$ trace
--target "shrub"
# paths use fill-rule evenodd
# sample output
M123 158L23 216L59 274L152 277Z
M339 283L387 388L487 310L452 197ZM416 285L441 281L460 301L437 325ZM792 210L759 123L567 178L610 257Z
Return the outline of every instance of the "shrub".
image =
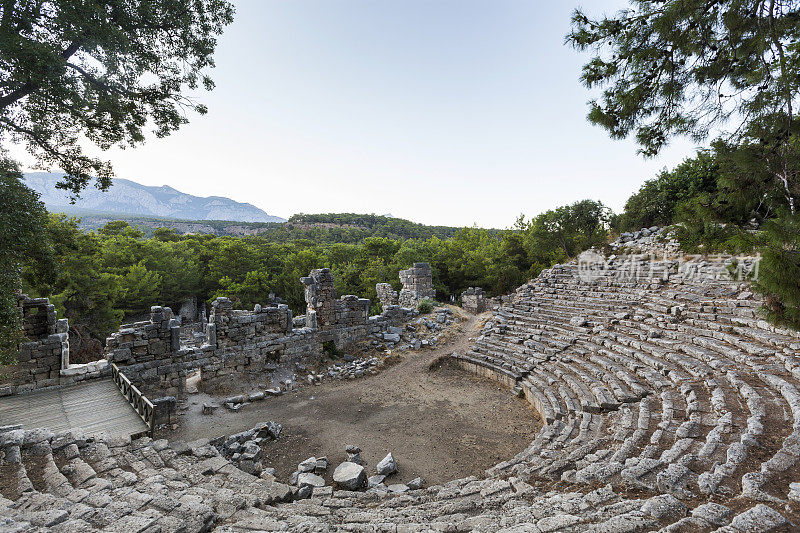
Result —
M323 342L323 352L327 354L331 359L337 359L344 354L336 347L335 341L329 341Z
M765 310L771 320L800 330L800 259L800 215L786 215L770 221L765 226L766 244L763 248L762 260L759 267L759 275L755 286L765 297Z
M429 299L424 299L419 302L417 307L418 311L422 314L428 314L432 312L434 306L434 302Z

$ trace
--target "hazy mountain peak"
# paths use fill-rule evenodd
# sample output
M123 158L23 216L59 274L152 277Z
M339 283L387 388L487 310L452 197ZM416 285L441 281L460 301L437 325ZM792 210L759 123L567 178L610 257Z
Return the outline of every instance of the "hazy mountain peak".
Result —
M163 217L192 220L218 220L248 222L284 222L285 219L271 215L249 203L241 203L221 196L199 197L181 192L168 185L156 186L146 186L130 180L116 178L107 193L90 187L86 189L74 205L70 203L69 193L55 188L55 184L64 175L60 173L25 173L25 181L28 186L37 191L48 210L52 212L63 212L72 214L99 213Z

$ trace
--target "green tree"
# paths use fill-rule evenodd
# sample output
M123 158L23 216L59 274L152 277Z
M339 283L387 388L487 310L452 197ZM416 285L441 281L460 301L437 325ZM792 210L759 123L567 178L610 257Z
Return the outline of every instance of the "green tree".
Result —
M600 202L591 200L584 200L548 211L537 216L529 223L526 230L529 249L535 258L535 262L550 265L553 261L574 257L582 251L593 246L599 246L605 241L610 215L610 210Z
M703 193L719 194L717 182L720 173L719 164L714 154L708 151L699 151L695 157L686 159L671 171L663 170L655 179L647 180L634 195L627 200L623 214L618 218L616 230L634 230L655 225L661 226L675 223L679 206L696 198Z
M599 201L595 201L586 199L572 204L560 209L565 209L576 237L578 250L573 252L573 255L591 247L601 245L605 240L611 211Z
M248 272L241 281L237 282L226 276L220 280L220 288L217 292L216 296L225 296L231 298L236 308L251 308L258 303L266 303L270 293L274 292L272 287L276 281L269 272L260 270Z
M53 259L52 250L42 237L47 220L47 214L36 193L22 184L22 175L14 162L4 158L0 162L0 233L0 364L7 364L13 361L20 338L20 330L17 295L21 282L21 271L23 263L34 265L40 276L53 275Z
M6 0L0 7L0 139L25 144L43 166L56 165L67 174L58 186L78 194L95 175L99 189L106 189L111 184L111 167L109 163L85 154L79 142L85 138L104 150L116 145L135 146L145 141L145 127L153 126L156 136L165 137L187 122L187 110L205 114L206 108L185 93L202 86L210 91L214 84L205 71L214 65L212 57L218 36L233 19L233 7L227 0L117 0L101 1L47 0L40 1Z
M741 231L723 224L732 221L739 224L752 217L773 227L775 213L785 208L788 214L782 218L789 227L797 228L792 221L797 211L796 198L800 191L800 121L798 117L800 87L800 0L629 0L632 8L620 11L615 16L592 20L581 9L574 12L567 42L581 50L592 50L593 56L583 67L582 81L588 88L603 87L601 97L591 100L588 120L605 128L614 139L634 134L643 155L654 156L674 135L688 135L700 141L715 127L723 134L713 145L720 165L716 193L704 192L677 206L683 213L682 240L698 248L726 248L740 241ZM787 277L793 255L779 256L776 251L796 247L794 234L769 230L766 237L774 260L765 260L761 275L769 280L774 318L782 315L774 309L792 309L796 302L797 278Z
M572 19L572 30L565 40L580 50L592 50L595 54L583 69L582 80L587 87L605 87L601 97L590 102L589 120L607 129L614 138L622 138L634 133L643 153L654 156L675 135L691 135L698 139L704 138L712 126L733 126L734 131L754 122L766 121L785 135L796 129L794 121L800 84L800 0L756 0L745 2L738 0L630 0L631 8L620 11L614 16L591 20L582 10L575 10Z
M131 316L145 313L153 305L159 301L161 278L158 272L148 270L143 260L127 268L125 273L118 280L123 293L115 305L127 316Z
M765 296L765 306L769 317L778 322L800 329L800 262L800 216L786 213L780 217L770 220L766 226L767 245L765 246L756 286Z
M122 235L127 229L131 227L127 221L121 220L115 220L109 222L102 227L98 231L99 234L107 236L113 236Z
M61 316L69 319L71 327L81 326L97 338L103 339L121 323L124 313L118 307L120 299L124 293L118 272L123 272L128 266L113 269L104 260L104 249L117 249L116 239L105 239L98 234L84 232L79 229L75 218L69 218L63 215L51 215L45 226L45 242L53 248L56 265L54 273L43 273L33 261L26 262L23 269L24 285L31 292L41 296L49 297Z
M172 242L164 243L154 238L144 242L143 259L148 269L159 274L161 280L160 291L157 299L150 304L177 306L185 299L195 296L200 292L201 286L200 268L196 258L192 251L184 242Z
M180 237L174 229L163 227L154 229L153 238L159 241L166 242L173 242L180 241Z
M740 222L730 215L738 214L745 222L753 218L760 223L775 216L778 212L787 207L792 214L796 211L795 200L800 194L800 132L794 132L787 136L778 128L768 127L761 121L749 125L743 137L735 142L720 139L714 142L713 146L720 168L719 186L729 207L729 220Z

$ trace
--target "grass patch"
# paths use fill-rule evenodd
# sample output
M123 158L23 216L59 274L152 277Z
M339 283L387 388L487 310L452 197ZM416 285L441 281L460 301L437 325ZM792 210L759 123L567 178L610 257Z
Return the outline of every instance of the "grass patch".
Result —
M432 312L435 303L429 299L424 299L419 302L417 307L418 311L422 314L428 314Z

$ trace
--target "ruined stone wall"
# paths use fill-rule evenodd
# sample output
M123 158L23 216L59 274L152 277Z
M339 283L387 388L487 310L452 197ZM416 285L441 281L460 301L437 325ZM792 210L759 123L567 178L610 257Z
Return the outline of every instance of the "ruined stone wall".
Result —
M347 295L337 299L333 276L329 268L313 269L308 277L302 277L301 281L305 287L305 298L307 303L306 326L323 331L328 331L359 326L366 326L369 316L369 300L352 295Z
M366 324L369 317L370 300L353 295L347 295L341 297L336 306L336 326L339 328L344 328Z
M376 291L378 299L381 304L383 310L390 306L398 304L398 292L393 289L390 283L378 283L376 286Z
M180 329L169 308L152 307L150 320L124 326L107 339L106 355L109 361L118 365L128 378L144 391L174 392L182 390L186 376L194 370L201 369L204 383L211 387L222 386L233 383L237 379L273 371L281 364L286 364L302 357L318 355L322 351L305 331L291 329L291 313L285 305L277 307L256 307L254 311L234 310L229 298L218 298L213 304L206 330L206 342L200 346L180 346Z
M196 295L186 299L181 303L178 314L182 323L194 321L198 318L199 310Z
M204 386L234 388L246 380L270 381L273 373L280 369L293 370L296 364L313 362L323 356L322 344L332 340L340 349L373 335L380 336L390 328L415 315L416 311L386 304L381 315L369 317L369 300L350 295L337 298L330 269L317 269L301 280L306 287L307 313L302 321L294 319L287 304L256 305L253 311L235 310L229 298L218 298L214 301L205 331L205 340L185 337L182 343L180 322L169 307L152 306L149 320L124 325L106 339L105 359L84 365L69 365L68 358L67 323L63 321L61 333L54 333L24 347L19 358L29 365L22 368L31 387L65 384L110 374L109 364L116 364L123 373L145 393L173 393L182 391L188 374L200 368ZM27 314L38 318L27 325L28 331L46 333L55 328L55 314L48 302L31 300L32 305L44 305L45 322L39 319L39 311ZM6 387L5 395L20 392L16 387Z
M19 295L18 304L25 340L20 344L16 359L16 364L0 369L0 397L12 394L24 393L36 389L58 387L109 375L110 370L105 359L83 364L70 364L69 325L67 319L58 319L53 305L45 298L32 299L25 295Z
M272 374L280 369L294 370L294 365L299 362L312 363L322 357L322 344L317 332L308 328L301 328L279 337L272 336L267 339L256 337L250 340L249 344L234 345L212 349L207 359L196 361L200 364L193 368L201 368L203 385L211 388L224 387L235 388L236 383L243 378L256 380L269 384Z
M215 324L216 345L220 348L245 344L253 342L249 339L258 338L263 340L285 336L291 333L292 327L292 314L287 305L267 306L256 305L253 311L234 310L232 303L228 298L217 298L212 305L212 317L209 321Z
M479 314L488 310L490 301L486 297L486 292L479 287L471 287L461 293L461 298L462 308L474 314Z
M306 323L308 327L317 328L324 331L332 328L335 324L336 313L335 309L336 293L334 286L334 278L329 268L313 269L309 276L301 278L301 282L305 287L305 299L307 304Z
M37 340L42 339L57 332L57 315L54 305L50 304L49 299L45 298L30 298L26 295L22 294L18 296L18 304L21 320L22 332L24 337L31 340Z
M59 385L62 365L69 365L69 346L68 325L66 319L58 320L55 308L47 298L31 298L21 293L18 297L18 307L24 339L20 345L15 364L0 370L0 396L46 387Z
M181 391L187 375L200 368L204 386L210 388L234 388L247 380L269 383L274 372L283 369L293 370L295 364L312 362L323 356L322 343L332 341L340 348L374 335L379 335L414 315L414 311L389 305L382 315L368 317L369 301L350 295L337 299L331 283L321 291L312 288L308 314L320 316L313 311L322 311L326 328L299 326L293 327L294 319L287 305L255 307L253 311L234 310L230 299L219 298L213 302L206 333L206 343L199 347L177 346L172 343L175 322L164 322L158 313L148 322L135 324L115 334L107 341L109 361L116 363L125 374L144 391L175 392ZM148 337L162 341L149 343L142 352L129 351L133 344L145 345L140 340ZM329 271L315 277L316 270L309 278L328 280ZM170 341L168 352L164 351L168 337Z
M106 353L110 362L115 362L119 367L150 362L162 359L173 351L180 348L180 328L169 307L151 306L150 320L129 324L122 325L119 330L106 339Z
M395 305L385 307L381 314L368 317L365 322L317 333L322 342L333 341L338 348L342 349L353 343L372 337L379 339L392 328L419 314L415 309L404 308Z
M236 386L239 382L250 379L269 383L272 373L280 368L293 369L293 365L300 362L309 363L322 356L322 343L331 340L341 347L388 327L388 323L396 321L394 317L379 320L368 317L369 301L352 296L335 299L335 292L327 291L327 300L318 300L318 309L331 312L326 314L326 329L303 327L292 328L293 315L285 303L274 306L256 306L253 311L235 310L229 298L218 298L213 303L206 331L206 342L200 346L180 346L179 328L167 308L153 307L150 321L128 325L107 339L107 356L110 362L116 363L125 374L144 391L179 392L185 383L185 377L194 370L201 369L203 386L211 388Z
M398 302L401 307L412 308L416 308L420 301L424 299L434 299L436 294L432 281L432 272L429 263L422 262L418 263L414 263L413 267L400 271L399 275L403 286L400 292Z

